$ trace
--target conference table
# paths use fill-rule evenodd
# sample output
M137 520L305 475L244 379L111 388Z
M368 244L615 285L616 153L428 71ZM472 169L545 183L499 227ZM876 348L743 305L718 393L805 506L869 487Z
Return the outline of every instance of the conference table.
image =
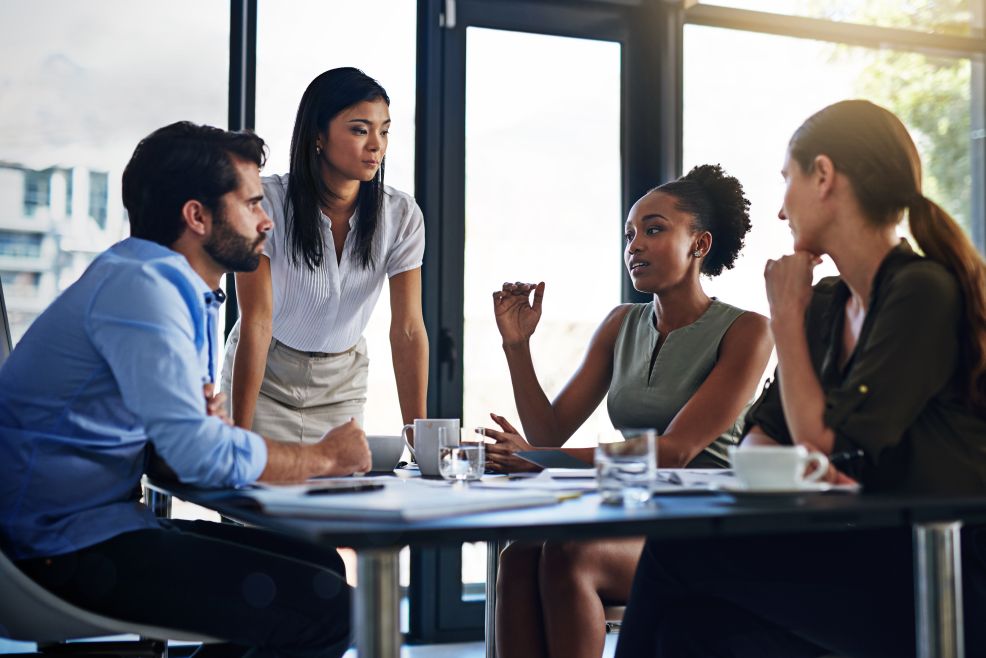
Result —
M468 514L414 521L388 521L328 518L300 518L247 507L236 493L149 482L149 488L205 507L242 522L274 530L318 544L350 547L356 550L358 585L355 596L356 644L360 657L398 658L400 651L398 552L404 545L435 546L484 541L489 545L486 628L487 655L493 655L493 612L489 604L493 599L497 550L506 540L569 540L644 536L666 538L710 538L737 535L831 532L871 528L913 528L916 653L920 658L963 658L964 652L962 633L960 530L963 524L986 523L986 498L940 498L831 493L760 497L735 496L723 492L686 490L679 493L655 495L651 503L638 507L604 506L594 492L553 505Z

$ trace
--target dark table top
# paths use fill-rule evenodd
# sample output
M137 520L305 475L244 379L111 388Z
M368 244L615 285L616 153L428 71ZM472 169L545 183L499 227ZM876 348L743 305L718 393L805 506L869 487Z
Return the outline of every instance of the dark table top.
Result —
M970 524L986 524L986 497L919 497L836 493L817 493L777 496L735 496L723 493L695 492L656 496L650 504L637 508L601 505L598 494L588 494L556 505L463 515L420 521L366 521L302 518L268 514L242 505L230 492L203 490L152 481L151 486L240 521L293 535L313 542L362 548L453 544L470 541L576 539L635 536L698 537L726 535L798 533L872 528L909 527L915 523L958 520Z

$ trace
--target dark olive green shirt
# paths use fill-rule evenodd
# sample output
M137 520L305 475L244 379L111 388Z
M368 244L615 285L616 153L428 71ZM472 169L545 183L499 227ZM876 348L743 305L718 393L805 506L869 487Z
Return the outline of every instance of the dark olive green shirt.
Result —
M960 354L964 322L962 293L953 275L941 265L914 253L905 240L885 257L874 279L870 304L853 353L841 369L842 358L845 306L851 291L839 277L825 278L816 285L807 313L805 329L813 367L825 395L824 424L835 433L834 452L861 448L865 455L859 476L866 490L920 493L986 494L986 419L966 406L964 392L964 370ZM746 416L746 430L758 424L768 436L782 443L792 443L783 412L776 372L774 384L765 390Z
M722 338L743 310L714 299L708 309L695 322L670 332L659 351L656 347L661 336L655 326L653 303L633 304L624 318L615 344L613 370L607 401L609 416L616 428L655 428L660 435L707 378L717 362ZM738 443L742 422L742 413L735 424L702 450L687 466L693 468L719 468L728 466L728 447Z

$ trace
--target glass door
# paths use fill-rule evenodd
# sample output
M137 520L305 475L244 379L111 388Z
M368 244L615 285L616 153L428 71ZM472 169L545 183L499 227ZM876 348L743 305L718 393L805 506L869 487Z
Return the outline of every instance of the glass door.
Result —
M610 309L621 302L622 260L622 226L625 208L623 177L625 16L616 8L586 10L572 6L458 0L453 16L443 12L441 77L441 191L435 198L440 207L441 251L426 262L426 290L441 290L430 302L432 348L439 355L431 380L433 410L443 417L460 417L465 426L493 426L489 412L504 415L520 428L508 373L492 311L492 293L506 281L546 282L544 314L532 345L540 381L549 397L556 395L580 361L590 337ZM486 545L474 543L420 554L412 560L412 589L419 573L432 574L436 581L426 615L411 614L412 634L426 640L481 638L486 574ZM602 404L569 445L586 445L608 421ZM419 142L419 158L426 157L430 145ZM436 230L429 226L431 246Z

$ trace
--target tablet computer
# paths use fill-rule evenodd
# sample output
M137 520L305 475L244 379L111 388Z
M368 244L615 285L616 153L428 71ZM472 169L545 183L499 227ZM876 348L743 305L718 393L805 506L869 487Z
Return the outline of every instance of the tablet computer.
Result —
M566 453L558 448L554 450L543 450L521 451L515 452L514 455L544 468L585 469L594 469L594 465L583 461Z

